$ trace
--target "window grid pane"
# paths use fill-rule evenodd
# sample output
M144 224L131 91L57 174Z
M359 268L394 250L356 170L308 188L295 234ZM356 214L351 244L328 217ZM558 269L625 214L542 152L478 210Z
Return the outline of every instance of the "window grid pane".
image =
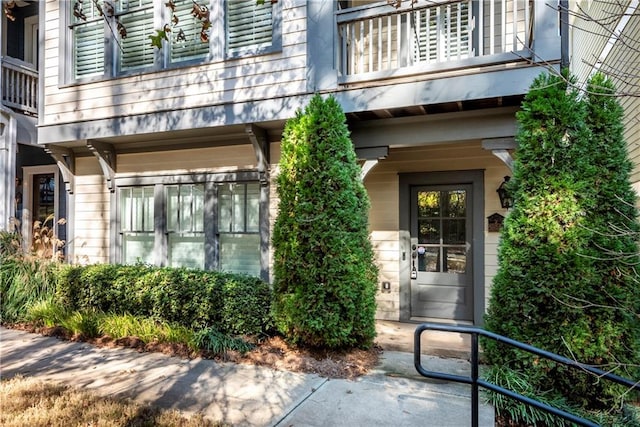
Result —
M209 51L209 43L201 39L201 35L202 25L201 21L194 18L191 13L194 5L192 0L179 0L175 2L176 9L174 15L178 18L178 23L172 27L171 36L171 45L170 62L176 62L196 59L206 57Z
M251 47L256 48L269 47L272 43L272 28L273 24L272 13L272 2L266 1L261 5L257 4L256 0L229 0L227 3L227 50L231 52L240 50L242 48Z
M120 63L120 70L125 71L154 65L154 48L149 41L148 36L154 33L154 17L153 4L150 5L143 9L138 9L132 12L127 12L120 15L119 19L122 24L126 28L127 34L126 38L119 38L120 47L118 51Z

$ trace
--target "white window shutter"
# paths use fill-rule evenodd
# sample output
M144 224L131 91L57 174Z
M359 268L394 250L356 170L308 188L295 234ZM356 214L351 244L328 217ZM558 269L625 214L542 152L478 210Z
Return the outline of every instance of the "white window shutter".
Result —
M72 33L73 41L73 78L80 78L100 75L104 74L105 55L104 46L104 21L92 1L77 3L78 10L71 8L71 24L70 29ZM74 15L76 12L84 17Z
M117 47L119 54L119 70L126 71L153 66L155 53L148 36L155 33L154 24L154 11L153 0L122 0L119 5L119 9L117 16L121 23L126 29L127 34L125 38L119 37L119 46ZM116 31L115 24L113 30Z
M231 52L251 47L255 49L272 46L272 31L273 27L272 10L272 5L270 1L266 1L261 5L257 4L256 0L227 0L227 51Z
M202 22L194 17L191 12L194 6L193 0L175 0L176 10L174 14L178 19L178 23L172 26L172 30L170 35L171 45L170 62L176 62L200 59L206 57L209 52L209 42L201 40ZM180 31L182 31L183 39L179 39ZM206 33L210 33L209 29Z

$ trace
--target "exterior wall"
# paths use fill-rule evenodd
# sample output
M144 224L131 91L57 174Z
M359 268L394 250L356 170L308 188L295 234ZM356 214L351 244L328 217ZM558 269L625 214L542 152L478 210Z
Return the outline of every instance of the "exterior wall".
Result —
M60 36L66 32L60 30L60 2L51 0L46 3L45 61L44 80L45 109L40 118L42 126L92 119L97 119L162 111L172 111L221 104L238 103L251 99L273 99L306 91L306 25L305 2L294 0L282 0L282 51L275 53L178 68L156 72L150 72L119 78L87 83L65 84L60 72L64 59Z
M635 166L632 177L632 182L640 195L640 119L640 97L638 97L638 88L640 84L640 73L635 65L640 63L640 44L635 36L640 33L640 20L631 18L623 28L624 43L618 41L612 46L607 46L607 42L612 33L620 32L619 20L627 11L631 1L613 2L583 1L571 5L575 7L580 6L586 15L592 19L587 20L572 16L572 42L571 65L572 71L578 78L579 82L585 82L596 65L600 70L611 77L616 85L620 103L625 111L625 136L628 146L630 157ZM636 18L640 9L637 5L634 14ZM602 62L597 65L598 59Z
M74 221L75 229L73 258L71 262L86 264L95 263L109 263L112 246L110 223L112 223L111 213L112 195L108 188L97 159L93 157L81 157L76 160L76 172L74 198L75 217ZM117 177L129 177L155 175L174 175L198 172L219 172L235 170L255 169L255 155L251 146L247 145L243 146L233 146L205 148L201 149L129 154L118 155L119 172Z
M110 237L110 193L108 189L97 160L91 156L76 159L75 191L73 199L74 207L74 235L73 242L69 242L73 245L73 259L68 261L82 264L109 263Z
M399 230L399 173L439 171L454 171L485 169L485 218L496 212L506 216L506 211L500 207L496 190L505 175L510 175L508 168L489 151L482 149L480 140L456 144L446 144L420 147L391 149L387 158L379 162L365 178L365 184L371 200L370 226L372 239L380 272L380 290L382 281L391 281L391 293L379 292L377 317L381 319L399 320L400 298L401 250L401 238ZM484 254L485 276L484 283L479 285L485 288L485 307L488 302L491 282L497 270L497 249L499 233L487 233L485 220L485 249Z

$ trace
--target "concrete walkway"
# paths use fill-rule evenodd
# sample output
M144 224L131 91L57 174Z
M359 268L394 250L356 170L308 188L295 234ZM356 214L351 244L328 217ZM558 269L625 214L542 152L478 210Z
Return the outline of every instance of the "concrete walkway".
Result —
M468 386L427 380L419 376L413 367L413 354L386 350L376 371L353 381L328 379L314 375L275 370L263 367L222 363L201 359L185 360L154 353L141 353L128 349L97 348L84 343L74 343L0 327L0 377L4 379L23 375L85 388L100 395L130 397L137 401L190 413L199 412L210 418L241 426L448 426L457 427L470 425L470 391ZM422 364L429 369L468 375L470 366L466 361L423 355ZM480 426L493 426L493 408L481 404Z

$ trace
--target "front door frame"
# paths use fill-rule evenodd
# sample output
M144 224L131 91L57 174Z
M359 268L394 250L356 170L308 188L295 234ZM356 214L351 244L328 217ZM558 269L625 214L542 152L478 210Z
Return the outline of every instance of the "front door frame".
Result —
M484 170L470 170L468 171L425 172L399 174L399 229L401 234L410 235L411 228L410 224L411 218L411 188L418 186L467 184L472 186L472 251L474 255L472 260L473 276L473 313L474 325L482 326L485 307L484 259ZM400 321L411 322L411 297L410 292L411 284L410 277L401 274L400 285ZM400 271L406 271L410 266L411 256L400 257L400 263L405 264L400 266ZM407 248L401 249L406 252Z

